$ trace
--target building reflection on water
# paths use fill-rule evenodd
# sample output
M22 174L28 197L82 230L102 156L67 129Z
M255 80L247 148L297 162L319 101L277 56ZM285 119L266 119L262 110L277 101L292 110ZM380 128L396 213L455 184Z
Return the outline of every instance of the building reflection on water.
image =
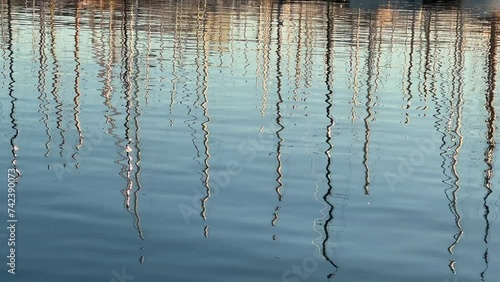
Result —
M79 168L78 154L85 141L81 80L89 74L82 71L83 61L93 60L98 66L102 102L107 109L103 117L108 126L107 132L115 139L117 171L125 182L122 192L125 208L132 216L132 222L142 240L146 237L141 227L140 204L141 186L141 110L148 103L152 84L169 85L169 89L161 88L170 101L168 110L171 125L175 124L175 115L180 103L186 107L192 120L184 122L191 130L192 142L197 152L203 198L199 198L204 235L208 238L211 198L211 110L211 73L224 54L235 52L232 41L243 40L245 51L251 45L255 52L244 52L245 60L249 62L244 72L253 75L261 90L258 114L263 117L271 117L276 129L274 133L276 207L272 212L271 226L277 226L281 207L286 203L283 152L286 129L284 112L287 99L300 100L300 88L310 88L314 83L318 69L324 69L324 106L325 114L323 130L326 189L322 199L327 206L327 215L323 223L322 255L336 269L335 254L327 251L331 241L330 226L336 219L337 210L332 200L336 186L332 171L335 143L333 134L335 105L335 85L345 82L335 79L336 70L348 69L347 87L351 92L350 123L361 123L364 131L361 151L364 183L357 192L369 195L377 192L372 186L372 137L380 105L379 88L389 77L383 65L398 69L400 87L397 102L401 111L400 124L411 124L413 118L429 115L431 106L437 110L434 127L442 136L439 153L441 158L448 205L456 230L447 249L450 256L450 270L456 272L455 250L459 248L464 232L460 203L462 179L459 169L461 150L468 137L464 130L464 123L468 123L464 108L467 98L464 93L467 46L487 46L481 63L486 69L486 90L481 104L488 116L481 125L484 150L483 212L484 218L484 270L480 275L484 278L488 269L491 232L491 195L494 188L494 162L496 150L496 88L499 9L488 1L475 5L468 1L451 1L446 7L434 5L433 1L412 1L408 5L418 8L406 10L395 9L389 1L374 1L367 7L365 1L337 1L321 3L268 1L220 1L213 3L202 1L131 2L127 1L79 1L76 6L62 1L32 2L1 0L1 46L9 100L4 109L10 111L12 164L22 172L22 164L15 161L24 150L16 145L20 133L16 108L20 106L15 90L17 80L23 80L15 73L16 56L15 39L20 31L12 13L32 13L33 60L36 66L40 121L46 134L45 157L59 155L64 165ZM62 69L59 33L68 26L72 27L74 42L72 74L74 93L60 93ZM238 17L246 17L245 28L252 26L245 34L235 35L233 29ZM452 66L445 66L440 44L452 47ZM436 83L443 74L450 75L451 90ZM336 61L336 54L348 53L347 67ZM392 56L393 49L403 44L407 47L401 57ZM219 7L237 7L239 15L221 12ZM313 58L319 54L323 57L323 66L313 65ZM91 50L82 49L83 34L91 43ZM482 12L472 14L456 8L461 6ZM195 73L195 89L189 88L191 72ZM152 70L161 69L162 77L153 77ZM70 154L75 163L69 164L64 156Z

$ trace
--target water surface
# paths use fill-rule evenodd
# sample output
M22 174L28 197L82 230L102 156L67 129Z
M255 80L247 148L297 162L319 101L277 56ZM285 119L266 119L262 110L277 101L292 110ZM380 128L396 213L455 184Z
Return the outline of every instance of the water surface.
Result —
M498 105L497 71L500 8L496 1L412 1L408 2L370 1L137 1L31 1L2 0L0 10L0 109L1 171L14 168L21 172L17 186L17 275L11 276L2 262L1 281L242 281L499 281L500 245L499 239L500 183L497 173ZM0 228L1 257L7 262L6 228ZM0 200L6 203L6 189L0 189Z

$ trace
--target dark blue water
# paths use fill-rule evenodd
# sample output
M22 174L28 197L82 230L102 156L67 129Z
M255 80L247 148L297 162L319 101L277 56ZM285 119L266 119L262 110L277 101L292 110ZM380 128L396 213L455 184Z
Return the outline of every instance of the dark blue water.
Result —
M124 282L182 281L344 281L499 281L500 245L499 239L500 185L498 173L498 57L500 34L500 5L497 1L395 2L383 1L305 2L253 1L31 1L1 0L0 12L0 168L4 176L0 193L0 280L17 282L92 281ZM8 168L15 172L15 233L8 230L9 211ZM15 274L9 273L10 239L15 234Z

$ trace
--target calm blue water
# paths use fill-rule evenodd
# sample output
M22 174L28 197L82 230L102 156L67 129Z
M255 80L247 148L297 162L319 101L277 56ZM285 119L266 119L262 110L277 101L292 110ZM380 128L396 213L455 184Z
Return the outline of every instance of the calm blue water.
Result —
M493 0L436 3L373 1L317 2L239 1L30 1L2 0L0 10L0 167L3 177L0 192L0 280L17 282L160 281L284 281L386 281L497 281L500 277L500 203L498 167L498 56L500 40L500 4ZM9 274L8 182L7 169L18 171L16 190L16 275Z

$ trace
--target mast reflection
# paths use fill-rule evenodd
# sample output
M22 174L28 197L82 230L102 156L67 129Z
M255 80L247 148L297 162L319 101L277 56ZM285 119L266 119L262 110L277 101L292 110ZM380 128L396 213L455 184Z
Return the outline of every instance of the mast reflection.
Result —
M13 39L13 29L12 25L13 21L12 14L12 0L7 0L7 47L8 75L9 82L8 83L8 95L11 101L10 100L11 107L9 115L11 123L11 127L13 130L13 134L11 137L10 141L12 157L11 163L13 169L15 169L17 173L17 177L21 176L17 164L17 154L18 148L16 145L16 140L20 134L17 121L15 117L16 109L16 103L18 99L14 95L14 86L16 81L14 77L14 62Z
M282 124L281 104L283 103L282 93L282 89L281 52L281 34L282 18L281 20L283 2L280 0L277 5L278 5L277 12L277 19L276 23L277 29L276 64L276 70L277 74L276 78L277 82L277 97L278 99L276 103L276 124L279 126L275 133L278 140L276 150L276 158L277 164L276 171L277 175L276 179L277 185L275 189L277 196L279 202L281 202L283 197L282 192L283 184L282 180L283 176L282 171L281 150L282 144L284 140L281 136L281 132L284 130L284 126ZM275 209L271 223L272 226L276 226L279 216L280 204Z
M76 151L72 154L72 158L76 161L76 156L78 152L83 144L83 134L80 123L79 119L80 109L80 104L79 99L81 95L80 90L80 60L79 56L80 46L80 11L78 5L76 5L75 10L75 25L74 46L75 76L74 85L74 89L75 95L73 100L74 104L73 111L74 109L74 116L73 116L78 135L78 143L76 147ZM77 161L76 165L77 169L79 167L79 163Z
M122 81L124 85L126 102L125 119L125 152L127 163L122 171L122 174L127 182L126 188L122 191L125 197L125 208L132 214L134 221L134 225L140 238L144 241L144 237L141 226L141 220L139 212L139 193L142 188L140 180L141 168L140 163L142 159L139 134L140 129L139 120L140 115L138 97L139 90L138 83L139 69L138 65L137 34L137 2L130 8L130 24L128 18L128 14L127 1L125 0L123 6L123 43L124 41L123 64L124 72L122 75ZM134 183L137 187L134 192ZM129 41L131 45L129 49L128 45ZM128 34L130 32L130 41ZM132 172L135 167L135 173ZM133 196L133 202L130 201Z
M326 46L325 50L326 64L325 82L327 91L325 95L326 109L326 115L328 122L326 129L326 141L327 149L324 151L327 159L325 170L326 172L325 176L327 181L327 190L323 197L323 199L328 208L328 216L323 226L325 235L322 244L322 256L334 267L336 272L338 267L330 257L330 255L327 251L329 240L330 239L329 226L333 221L334 217L333 210L334 212L334 207L330 201L333 193L332 174L331 168L332 162L331 152L333 148L332 141L332 128L334 124L334 120L331 113L333 108L333 90L332 86L333 78L333 44L334 25L332 16L331 5L332 4L328 3L326 13L327 26L326 31ZM334 274L330 274L329 278L335 275Z
M208 45L209 41L206 27L208 18L206 3L203 8L202 36L201 34L202 44L202 71L201 94L202 101L201 105L203 112L204 122L201 123L203 134L204 161L203 178L203 185L205 188L205 195L201 200L201 212L200 214L205 222L207 219L207 203L211 195L210 182L210 167L209 163L210 157L210 152L209 141L210 133L208 126L211 120L208 111L208 91L209 69L209 50ZM204 236L208 237L209 226L205 224L204 231Z
M56 55L56 37L55 14L55 0L51 0L49 8L50 8L50 53L52 57L53 64L53 68L52 89L51 93L56 104L55 109L56 107L56 127L58 130L61 138L61 142L59 145L60 152L59 153L61 159L64 155L64 147L66 142L65 137L65 131L62 124L63 122L63 104L60 99L59 95L60 77L60 66L59 61ZM66 167L66 163L64 161L63 165Z
M489 46L487 61L487 79L486 108L488 115L486 120L487 132L487 146L484 155L487 168L484 172L484 186L486 190L483 200L485 227L483 240L485 244L485 250L483 256L485 265L485 269L480 273L480 277L484 280L489 264L489 249L490 221L489 217L490 211L488 200L493 191L492 181L494 169L493 161L496 148L495 134L496 128L495 124L496 118L496 113L494 104L496 87L497 63L497 28L496 17L490 20L490 31Z
M39 18L39 36L40 36L38 49L39 55L39 59L40 67L38 73L38 84L37 89L40 95L37 97L40 101L40 110L42 114L42 121L45 128L45 132L47 136L47 140L44 145L46 150L44 156L47 157L50 155L50 145L52 140L52 136L50 130L49 122L50 118L49 114L49 104L48 95L46 91L46 73L48 68L47 59L47 55L45 54L46 42L45 12L44 5L40 5Z
M457 233L452 237L456 240L448 247L448 252L453 255L454 248L459 243L464 232L461 222L462 217L458 208L458 195L461 183L461 179L458 170L458 160L461 148L463 144L463 137L461 132L462 110L464 101L463 76L464 63L463 60L463 49L464 45L463 34L464 25L462 12L457 12L456 27L455 33L457 38L455 42L454 59L455 60L454 64L455 68L452 72L452 101L457 100L456 104L452 109L450 119L451 119L455 110L456 114L455 126L451 133L454 148L451 160L452 178L451 189L446 189L446 194L450 202L449 207L455 218L455 224L457 228ZM455 270L456 260L451 260L449 266L451 271L456 275L456 268ZM454 98L458 92L457 99ZM451 196L449 192L447 192L451 190Z

